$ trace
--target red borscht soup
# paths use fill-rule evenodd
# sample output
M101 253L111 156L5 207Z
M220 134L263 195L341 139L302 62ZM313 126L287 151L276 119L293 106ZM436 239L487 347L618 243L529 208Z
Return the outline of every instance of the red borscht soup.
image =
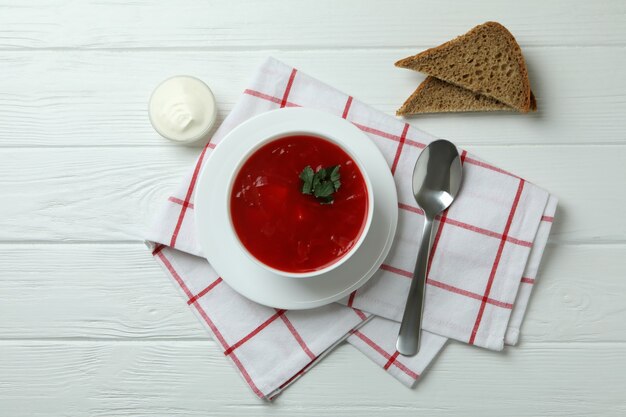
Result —
M257 260L272 268L291 273L306 273L326 268L339 260L354 247L363 232L368 216L368 191L363 175L354 160L339 146L325 139L306 135L294 135L274 140L266 144L253 153L243 164L235 178L230 198L230 209L232 221L236 234L243 245ZM340 184L332 196L332 202L303 192L304 181L302 172L308 167L311 175L323 168L339 166Z

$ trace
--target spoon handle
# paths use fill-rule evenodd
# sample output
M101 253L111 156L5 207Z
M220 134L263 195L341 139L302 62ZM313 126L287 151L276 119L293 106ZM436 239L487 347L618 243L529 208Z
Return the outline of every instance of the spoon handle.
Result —
M432 228L433 220L425 216L424 228L413 277L407 299L406 305L397 340L396 347L399 353L406 356L412 356L418 353L420 347L421 325L423 310L427 270L432 238Z

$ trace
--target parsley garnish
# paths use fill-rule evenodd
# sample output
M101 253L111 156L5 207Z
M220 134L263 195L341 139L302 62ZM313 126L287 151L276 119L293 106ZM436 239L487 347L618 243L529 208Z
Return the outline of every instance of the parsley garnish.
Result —
M334 200L333 194L340 188L341 184L340 178L339 165L331 166L332 167L320 168L316 173L310 166L306 166L300 174L299 178L303 181L302 190L302 194L312 195L318 199L321 204L331 204Z

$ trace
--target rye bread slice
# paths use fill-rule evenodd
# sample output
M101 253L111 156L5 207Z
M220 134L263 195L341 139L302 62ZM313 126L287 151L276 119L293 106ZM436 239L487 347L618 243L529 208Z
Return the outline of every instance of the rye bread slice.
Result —
M419 54L405 58L395 63L396 66L419 71L470 90L476 93L489 96L522 112L531 110L531 94L526 65L519 46L509 31L498 22L487 22L474 28L465 34L434 48L429 49Z
M501 111L515 111L515 109L491 97L475 93L471 91L431 76L428 76L418 87L415 91L396 112L397 115L411 115L425 113L458 112ZM531 91L531 111L536 110L536 102L534 96Z

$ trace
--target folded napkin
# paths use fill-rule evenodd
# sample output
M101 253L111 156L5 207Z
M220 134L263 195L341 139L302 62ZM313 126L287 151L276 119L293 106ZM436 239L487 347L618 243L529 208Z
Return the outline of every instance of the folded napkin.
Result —
M503 349L504 342L515 345L554 215L557 200L542 189L463 151L464 176L462 190L452 207L439 218L430 261L421 351L414 357L399 356L394 346L416 256L423 217L412 197L410 179L414 163L421 150L435 138L401 121L377 111L281 62L271 58L262 64L248 88L200 155L193 169L163 205L147 237L154 256L181 291L186 301L254 392L261 398L271 399L309 370L344 339L406 385L412 386L449 338L495 350ZM347 119L364 132L375 142L387 160L396 182L399 198L399 225L392 250L380 269L368 283L341 302L307 311L285 311L258 305L235 292L219 277L204 258L196 238L193 211L194 191L197 177L204 163L210 163L210 152L234 127L253 116L279 108L301 106L323 110Z

